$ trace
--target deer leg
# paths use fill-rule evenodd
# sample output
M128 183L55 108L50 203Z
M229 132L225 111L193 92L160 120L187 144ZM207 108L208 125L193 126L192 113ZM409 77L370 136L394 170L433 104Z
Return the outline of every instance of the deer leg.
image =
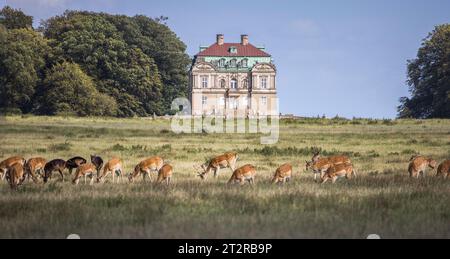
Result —
M64 175L62 171L63 170L58 170L59 174L60 173L62 180L63 183L64 181Z
M335 184L338 178L339 177L333 177L332 179L332 183Z
M220 170L220 166L216 168L214 172L214 176L216 179L219 175Z

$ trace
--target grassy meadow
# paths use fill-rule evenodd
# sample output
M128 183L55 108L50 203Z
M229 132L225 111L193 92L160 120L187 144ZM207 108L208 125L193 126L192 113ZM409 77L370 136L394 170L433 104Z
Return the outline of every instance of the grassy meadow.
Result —
M0 182L0 238L64 238L73 232L84 238L108 238L112 237L131 238L362 238L375 233L384 238L450 238L450 180L445 181L431 177L435 172L430 171L426 179L409 179L407 169L409 159L414 153L433 157L440 162L450 158L450 120L380 120L306 119L281 121L280 138L276 145L266 146L260 144L260 134L173 134L170 129L170 121L162 119L124 119L9 116L0 118L0 161L12 155L22 155L27 158L41 156L49 160L57 158L67 159L79 155L88 159L90 154L98 154L105 160L118 155L124 160L126 174L130 172L139 161L157 154L168 160L175 168L173 183L169 188L141 182L113 184L109 180L104 184L72 186L68 174L65 183L61 182L58 174L46 185L28 182L14 193L5 182ZM210 157L227 151L237 151L241 157L237 165L254 164L259 168L255 187L230 187L225 184L232 173L224 168L220 177L202 182L194 173L193 165L199 165ZM347 153L352 159L359 177L350 181L340 180L335 185L314 183L311 172L305 172L305 161L310 160L312 147L321 149L324 155ZM284 186L273 186L269 181L275 169L286 161L295 164L294 180Z

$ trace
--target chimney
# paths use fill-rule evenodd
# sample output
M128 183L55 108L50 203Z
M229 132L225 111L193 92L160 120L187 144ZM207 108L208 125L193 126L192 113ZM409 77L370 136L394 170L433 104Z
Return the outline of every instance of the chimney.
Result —
M241 35L241 44L244 45L244 46L249 44L249 39L248 35L244 34L246 35Z
M223 45L224 43L224 35L222 34L217 34L217 44L219 45Z

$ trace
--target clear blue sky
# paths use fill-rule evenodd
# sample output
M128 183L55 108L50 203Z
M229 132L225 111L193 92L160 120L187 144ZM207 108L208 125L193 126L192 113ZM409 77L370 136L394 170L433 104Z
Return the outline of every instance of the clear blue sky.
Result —
M249 34L251 43L265 46L272 55L278 68L278 85L281 112L307 116L325 115L330 116L391 118L395 117L399 97L408 95L406 84L406 61L415 57L422 39L438 24L450 23L450 0L444 0L286 0L229 0L225 1L203 0L78 0L0 0L0 6L7 5L18 8L35 17L35 26L41 20L61 13L66 9L88 10L130 15L143 14L152 17L164 15L169 17L169 25L187 45L189 55L195 55L199 46L214 43L216 33L224 33L227 41L239 42L239 34Z

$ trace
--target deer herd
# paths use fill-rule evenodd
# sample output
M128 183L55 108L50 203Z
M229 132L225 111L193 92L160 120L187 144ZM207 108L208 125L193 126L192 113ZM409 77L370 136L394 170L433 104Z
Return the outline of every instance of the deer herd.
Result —
M72 181L76 186L82 178L87 185L87 177L91 185L95 182L104 183L106 178L111 175L113 183L122 183L124 174L123 163L120 158L114 157L105 163L101 157L92 154L90 162L81 157L75 157L68 160L56 159L49 161L40 157L31 158L27 160L19 156L10 157L0 163L0 181L6 180L12 189L16 189L26 181L31 179L35 183L39 183L39 177L46 183L51 179L54 172L58 172L64 182L64 172L67 168L70 175L75 171ZM232 174L227 184L238 184L243 185L247 183L251 185L255 184L255 177L258 169L253 165L249 164L237 168L238 154L234 152L229 152L211 159L200 166L194 166L197 176L204 180L212 173L216 179L222 169L230 169ZM312 171L316 182L319 176L321 184L330 181L335 182L340 178L350 179L358 176L352 162L348 156L342 155L323 157L316 151L310 161L306 161L306 171ZM131 184L140 175L145 183L147 179L156 183L170 185L174 168L160 157L154 156L142 161L134 167L133 171L128 174L128 179ZM411 178L424 177L428 168L437 169L436 177L448 178L450 174L450 160L446 160L437 167L437 161L423 156L413 156L409 162L408 171ZM275 184L283 184L288 182L292 179L293 167L289 162L278 167L270 181ZM152 174L156 174L156 181L152 179Z

